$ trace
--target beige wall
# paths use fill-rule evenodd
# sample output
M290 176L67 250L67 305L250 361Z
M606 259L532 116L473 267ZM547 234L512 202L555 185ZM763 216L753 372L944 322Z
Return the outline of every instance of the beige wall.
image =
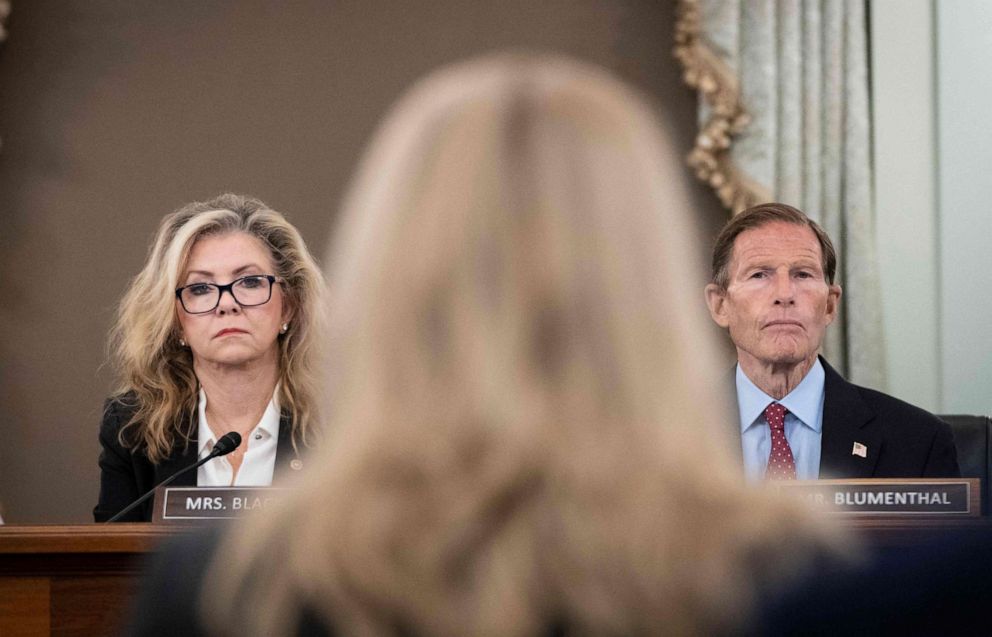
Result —
M681 83L671 53L674 0L488 1L442 0L266 3L136 0L15 0L8 41L0 49L0 391L0 502L7 522L88 522L98 489L96 433L102 404L114 376L105 363L105 339L117 299L140 266L158 218L181 204L229 190L254 194L286 213L301 230L318 256L323 254L338 201L365 142L383 111L414 79L437 65L508 45L563 52L607 66L652 96L684 150L693 138L695 97ZM693 183L691 191L708 234L724 217L708 192Z

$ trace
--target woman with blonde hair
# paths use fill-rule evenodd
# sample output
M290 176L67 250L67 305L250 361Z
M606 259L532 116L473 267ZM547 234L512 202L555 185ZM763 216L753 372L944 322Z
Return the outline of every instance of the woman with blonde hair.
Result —
M197 581L199 616L211 634L247 635L332 633L362 635L709 634L733 630L746 619L761 585L775 587L786 581L828 534L797 506L743 485L716 359L699 292L705 279L676 152L640 96L597 69L557 58L497 55L445 69L420 82L393 110L372 143L345 205L329 271L332 299L327 443L279 514L249 519L218 546L204 545L186 555L176 577ZM182 616L139 613L139 626L162 628ZM164 608L193 602L179 593Z
M299 468L298 451L312 439L316 417L316 354L323 312L323 278L299 233L282 215L255 199L228 193L207 201L190 204L163 218L143 270L135 277L121 302L111 340L113 358L120 380L117 392L107 403L100 431L101 490L94 514L96 521L107 521L165 478L210 453L215 442L230 431L239 433L244 442L231 453L180 477L174 484L209 486L267 486L288 467ZM122 517L122 521L150 520L152 507L148 503Z

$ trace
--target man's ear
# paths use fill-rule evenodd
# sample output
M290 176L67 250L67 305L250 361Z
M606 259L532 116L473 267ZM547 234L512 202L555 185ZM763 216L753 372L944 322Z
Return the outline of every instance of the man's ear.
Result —
M708 283L704 290L706 302L711 316L715 323L721 327L726 328L729 326L729 318L726 311L726 297L727 291L714 283Z
M828 287L828 295L826 313L827 325L831 324L836 317L839 308L839 304L842 293L842 289L840 285L836 284L830 284Z

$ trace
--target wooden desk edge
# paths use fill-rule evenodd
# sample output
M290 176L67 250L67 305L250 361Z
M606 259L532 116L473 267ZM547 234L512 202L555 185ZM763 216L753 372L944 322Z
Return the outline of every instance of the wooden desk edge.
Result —
M181 528L143 523L123 523L110 525L101 524L51 525L12 525L0 526L0 554L39 553L143 553L149 551L165 537L181 532Z

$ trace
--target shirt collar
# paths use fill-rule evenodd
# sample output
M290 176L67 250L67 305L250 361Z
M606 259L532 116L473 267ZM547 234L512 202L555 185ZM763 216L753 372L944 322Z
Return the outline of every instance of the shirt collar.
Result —
M777 401L758 388L744 373L739 363L736 368L736 384L742 433L757 422L770 402L779 402L804 425L820 434L822 428L821 409L823 403L825 382L825 372L818 357L802 381L788 395Z
M205 411L207 404L207 397L203 388L200 387L198 397L198 442L197 449L199 458L201 458L212 449L216 439L207 422ZM277 383L272 396L259 422L252 431L259 431L273 437L278 437L281 414L278 402L279 383Z

